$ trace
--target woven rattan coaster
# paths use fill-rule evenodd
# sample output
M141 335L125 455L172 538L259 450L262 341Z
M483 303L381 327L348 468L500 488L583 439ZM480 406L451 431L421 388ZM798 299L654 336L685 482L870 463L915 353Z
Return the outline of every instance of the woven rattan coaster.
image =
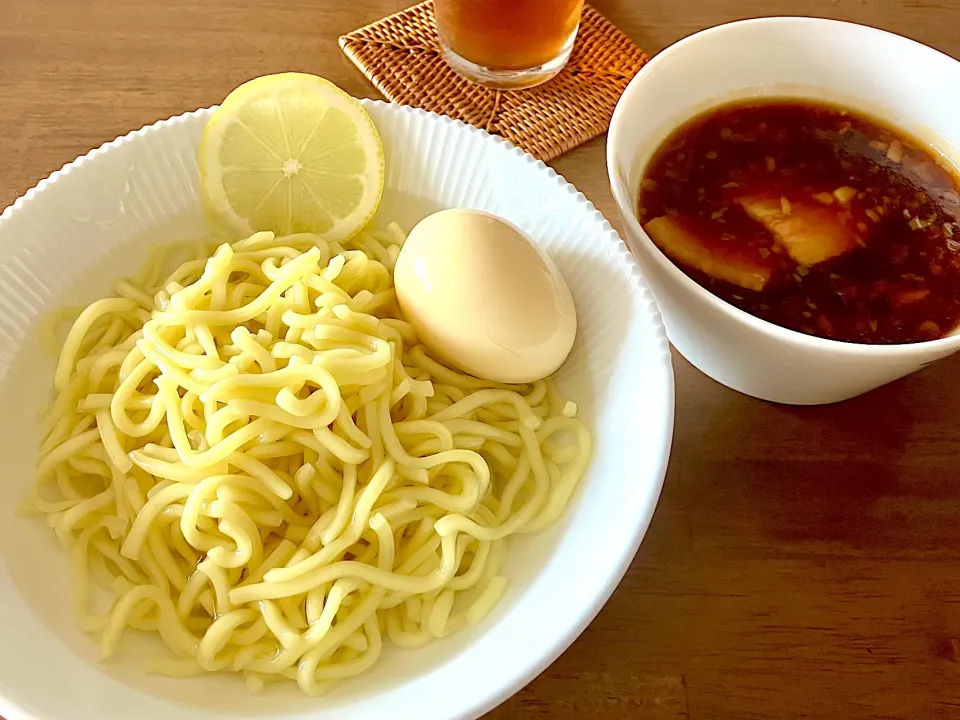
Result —
M575 48L565 69L548 83L531 89L507 91L486 89L465 79L449 68L440 53L432 5L429 0L340 37L339 43L346 54L383 95L392 101L447 115L502 136L541 160L549 160L607 131L615 104L628 83L650 58L597 10L585 4Z

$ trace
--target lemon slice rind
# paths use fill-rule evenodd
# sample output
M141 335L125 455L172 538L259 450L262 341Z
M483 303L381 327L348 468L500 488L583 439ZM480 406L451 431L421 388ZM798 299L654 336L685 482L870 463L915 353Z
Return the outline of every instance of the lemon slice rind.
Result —
M298 73L284 73L256 78L236 88L214 112L205 129L200 143L199 160L200 180L207 212L220 225L244 237L260 230L271 230L280 234L306 231L319 233L328 241L342 242L352 236L368 223L376 212L382 194L385 170L383 147L375 125L360 103L331 82L313 75ZM227 130L240 121L240 114L253 103L275 104L279 118L293 106L300 112L306 107L317 114L316 122L320 122L325 108L337 110L349 119L357 135L348 138L350 145L359 145L358 151L364 154L363 172L348 174L344 178L362 181L362 195L348 213L337 217L331 207L325 207L322 191L315 198L320 210L333 220L332 225L323 228L306 226L302 219L281 213L273 217L273 226L267 227L264 222L251 222L251 208L236 207L244 201L232 197L224 182L224 166L222 160ZM298 158L283 158L270 150L282 143L285 129L277 126L269 130L275 143L257 141L263 154L257 160L285 167ZM328 173L326 182L335 183L335 174ZM243 171L243 167L231 166L231 172Z

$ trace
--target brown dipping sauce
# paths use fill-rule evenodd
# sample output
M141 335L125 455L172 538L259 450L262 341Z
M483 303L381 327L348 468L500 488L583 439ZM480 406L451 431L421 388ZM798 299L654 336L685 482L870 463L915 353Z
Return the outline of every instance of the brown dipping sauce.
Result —
M663 142L646 168L639 199L639 218L649 236L691 278L727 302L775 324L820 337L859 343L910 343L942 337L960 324L960 192L954 168L919 142L876 121L832 105L788 98L732 103L711 110L685 123Z

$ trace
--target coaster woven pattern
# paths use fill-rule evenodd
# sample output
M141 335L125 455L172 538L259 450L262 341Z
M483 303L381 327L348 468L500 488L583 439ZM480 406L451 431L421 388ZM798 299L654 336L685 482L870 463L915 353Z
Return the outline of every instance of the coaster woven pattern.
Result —
M524 90L501 91L484 88L461 77L448 66L441 55L431 0L426 1L340 37L340 47L378 90L391 101L447 115L499 135L542 160L549 160L607 131L615 105L627 84L650 58L597 10L585 4L577 40L568 64L554 79L540 86Z

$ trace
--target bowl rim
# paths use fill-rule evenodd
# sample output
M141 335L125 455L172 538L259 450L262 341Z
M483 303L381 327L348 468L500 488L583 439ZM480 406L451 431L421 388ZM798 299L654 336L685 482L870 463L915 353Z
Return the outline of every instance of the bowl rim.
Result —
M675 405L675 383L668 342L658 307L638 265L620 235L587 198L552 168L502 138L458 120L420 109L374 99L359 99L366 109L374 107L394 112L429 117L430 121L457 126L461 131L481 135L543 173L543 183L553 183L570 198L571 206L578 205L604 241L597 251L608 252L644 310L642 322L649 323L651 353L655 355L656 376L650 375L650 384L660 388L660 406L650 406L648 416L655 421L647 429L658 454L645 463L649 489L641 506L629 508L619 520L630 520L625 542L609 555L604 583L594 586L587 601L568 613L570 621L534 650L517 653L524 657L520 670L497 676L495 666L481 688L465 694L466 701L453 703L435 697L436 705L425 717L442 717L448 720L473 720L509 698L553 663L581 634L601 610L628 570L651 523L663 486L673 440ZM72 171L100 155L133 139L150 135L166 127L205 119L216 109L216 105L163 119L106 142L71 161L41 180L0 213L0 230L12 218L29 209L43 193ZM430 668L423 675L400 684L388 692L416 683L435 682L435 674L458 664L461 656L489 634L492 627L477 636L440 666ZM0 714L10 720L52 720L33 711L27 703L20 704L0 693ZM307 718L311 711L294 710L288 717ZM208 712L209 717L227 717L218 711ZM559 538L568 534L566 528Z
M872 35L884 41L927 54L930 60L960 65L960 61L933 48L899 34L862 24L825 18L800 16L773 16L732 21L698 31L681 39L654 56L630 82L618 101L611 120L606 149L606 160L609 183L628 237L637 237L647 253L656 263L659 271L665 273L687 293L749 329L786 344L802 345L808 349L852 356L864 356L889 359L902 359L960 350L960 324L944 337L911 343L875 344L859 343L830 339L793 330L755 316L729 303L697 283L682 271L650 238L639 223L630 194L618 175L616 153L623 126L629 122L628 115L642 105L642 93L646 74L649 70L667 66L675 55L694 50L699 43L719 35L739 32L745 29L764 32L791 25L810 24L809 32L815 33L828 26L845 32Z

